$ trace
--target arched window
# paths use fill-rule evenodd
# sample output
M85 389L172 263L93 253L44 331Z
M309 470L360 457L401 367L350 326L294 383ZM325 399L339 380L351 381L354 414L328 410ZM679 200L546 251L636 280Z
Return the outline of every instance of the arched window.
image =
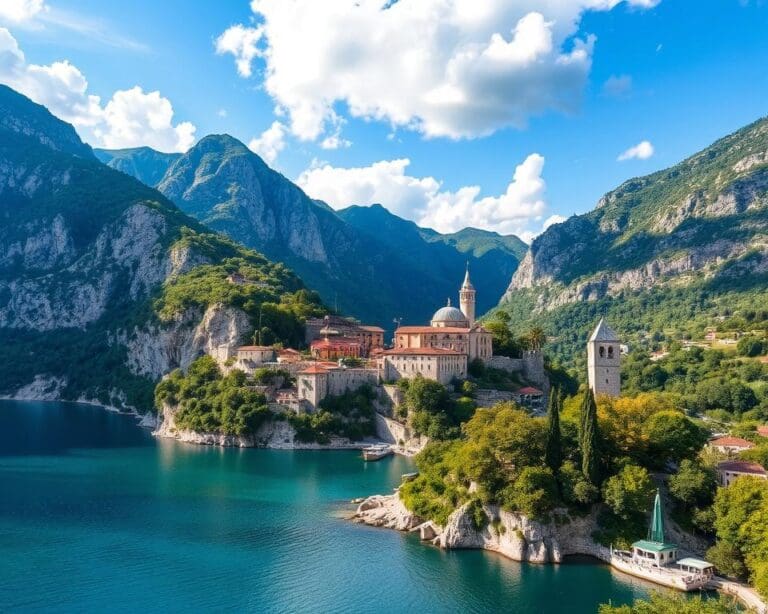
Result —
M614 350L613 346L609 346L608 349L608 358L610 358L612 359L614 354Z
M603 358L605 355L605 348L602 346L600 346L599 349L599 354L600 358Z

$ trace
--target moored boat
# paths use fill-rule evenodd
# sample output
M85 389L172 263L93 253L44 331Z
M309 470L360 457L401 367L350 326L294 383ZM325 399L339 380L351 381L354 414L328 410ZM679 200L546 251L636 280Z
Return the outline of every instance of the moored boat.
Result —
M362 453L364 461L374 461L379 460L393 453L390 445L386 444L376 444L362 449Z

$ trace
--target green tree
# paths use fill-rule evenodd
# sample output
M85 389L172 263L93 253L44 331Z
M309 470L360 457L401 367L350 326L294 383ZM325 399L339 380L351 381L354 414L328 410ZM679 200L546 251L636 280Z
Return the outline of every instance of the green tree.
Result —
M548 428L545 461L546 465L556 474L559 470L563 461L562 447L559 416L561 402L560 391L558 387L554 387L550 392L548 412Z
M597 409L592 389L588 389L581 408L579 438L579 447L581 455L581 469L586 478L595 485L600 484L599 449L599 429L597 417Z
M610 604L601 604L598 610L599 614L668 614L672 611L676 614L740 614L742 610L734 599L722 595L715 598L710 597L704 598L699 595L692 597L669 593L653 593L649 600L641 599L635 600L632 605L614 606Z
M667 461L678 463L687 458L694 458L699 452L707 441L707 433L695 424L680 412L672 410L658 412L652 415L646 423L643 430L649 441L650 461L658 466L662 466Z
M565 502L571 505L581 506L585 506L595 502L599 496L599 491L583 474L573 461L568 460L563 463L558 474L558 482L560 486L560 491Z
M765 350L765 346L763 340L751 335L744 336L737 342L737 351L741 356L754 357L761 355Z
M705 506L712 503L717 486L716 475L712 469L695 460L685 459L681 462L678 472L669 479L668 486L670 494L686 508L689 509L695 506Z
M654 489L649 473L645 468L631 464L625 466L619 473L607 479L603 487L603 497L606 503L616 515L625 520L637 515L644 514L650 506Z
M554 508L557 502L557 485L552 471L548 468L534 467L529 466L523 468L516 480L501 493L502 504L507 510L520 512L531 518L542 520L546 514Z

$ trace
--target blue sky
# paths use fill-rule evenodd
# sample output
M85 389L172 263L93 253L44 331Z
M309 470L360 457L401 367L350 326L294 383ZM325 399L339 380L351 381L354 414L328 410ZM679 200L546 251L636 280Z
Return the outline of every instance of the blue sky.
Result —
M122 3L87 0L1 0L0 25L8 30L0 39L0 80L20 89L75 125L83 137L94 145L131 146L146 143L161 149L183 149L206 134L226 132L249 144L280 171L335 207L378 200L400 215L448 232L468 224L532 238L550 218L588 211L602 194L628 178L669 166L720 137L768 113L768 4L736 0L676 1L636 0L606 9L611 0L488 1L488 16L477 15L466 0L422 0L433 12L426 17L413 10L413 0L399 0L385 12L372 0L359 1L361 16L350 18L352 1L257 0L251 8L246 0L189 3L173 0ZM429 39L431 16L452 26ZM645 141L636 156L619 162L619 155ZM237 58L250 69L250 76L236 69ZM248 40L254 41L255 56L248 59ZM495 35L499 55L490 63ZM587 56L570 55L582 45ZM323 15L313 13L320 6L331 7ZM226 42L219 38L235 25Z

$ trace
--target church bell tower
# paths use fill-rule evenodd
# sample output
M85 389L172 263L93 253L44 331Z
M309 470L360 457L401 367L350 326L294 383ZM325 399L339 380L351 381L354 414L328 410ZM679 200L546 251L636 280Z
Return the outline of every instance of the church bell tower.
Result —
M460 299L460 309L468 321L470 329L472 327L475 321L475 316L476 292L470 280L469 265L467 262L467 265L465 277L459 293Z
M620 394L620 360L621 346L617 335L602 318L588 340L587 348L588 360L588 373L589 385L595 395L603 394L618 398Z

